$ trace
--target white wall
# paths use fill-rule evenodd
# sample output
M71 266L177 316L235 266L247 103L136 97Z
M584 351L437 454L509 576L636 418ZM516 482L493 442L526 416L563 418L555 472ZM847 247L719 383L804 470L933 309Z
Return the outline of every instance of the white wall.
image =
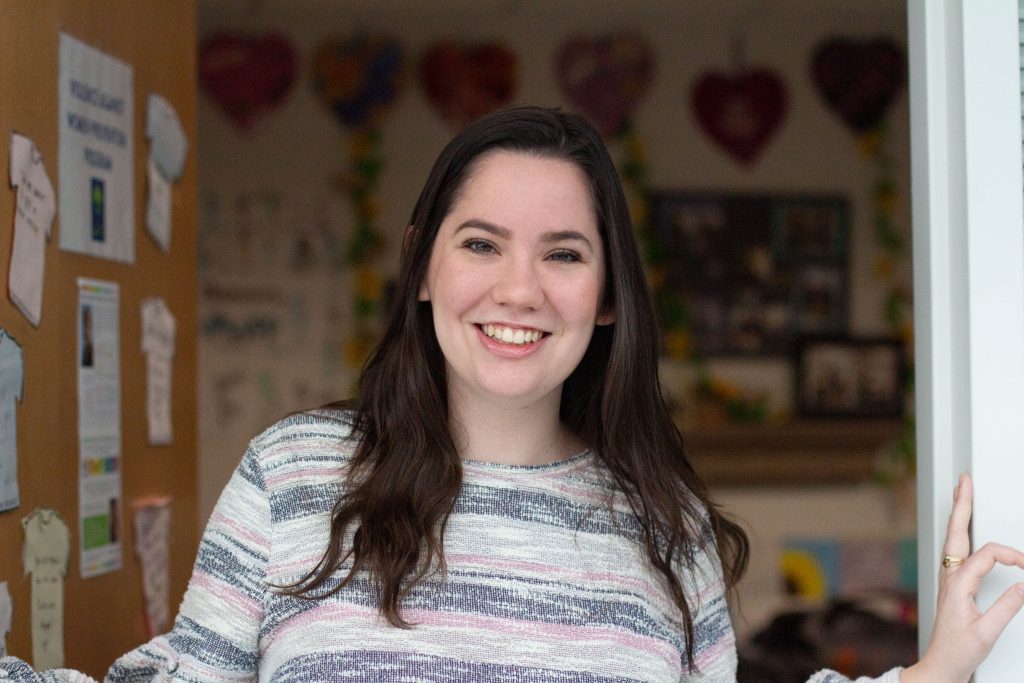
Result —
M628 28L647 37L655 48L658 67L653 86L635 119L648 148L654 188L842 193L852 201L851 330L861 334L884 333L881 287L872 272L875 254L871 218L872 165L858 152L854 136L823 104L810 81L810 54L819 41L837 34L863 38L885 35L904 43L905 21L903 3L781 2L736 2L553 3L527 2L461 3L444 12L431 3L318 3L200 2L200 37L222 27L253 34L273 29L286 35L298 47L301 72L293 93L281 107L262 118L248 135L239 133L204 95L199 98L199 138L200 196L229 196L266 187L288 198L300 222L315 214L327 217L343 235L351 223L346 201L330 189L330 180L345 166L347 134L310 91L307 66L313 49L326 39L382 30L401 39L413 61L434 40L453 37L465 40L501 39L517 53L520 66L519 103L569 106L555 85L553 60L560 43L571 34L594 35ZM758 623L774 605L775 557L780 537L790 534L846 534L865 538L913 533L913 512L894 504L889 494L868 485L844 488L727 490L719 492L722 502L748 524L754 543L754 563L741 592L749 624ZM689 88L704 70L730 70L733 40L743 37L749 66L775 68L790 87L790 115L753 168L741 168L702 134L690 112ZM391 239L383 264L396 264L395 248L433 158L453 133L425 101L410 68L404 93L384 123L381 227ZM200 443L201 516L204 520L250 436L278 413L305 406L289 404L290 396L261 405L257 386L239 384L234 395L240 413L228 424L218 418L209 378L229 365L242 372L260 359L202 340L200 350ZM897 165L901 196L897 219L909 235L907 103L901 96L890 115L890 145ZM784 362L734 362L731 368L777 387L776 403L786 398ZM309 282L309 288L336 287L338 302L347 307L345 274ZM346 395L352 377L340 375L308 395ZM288 340L275 348L277 364L289 358ZM298 363L295 373L314 372Z

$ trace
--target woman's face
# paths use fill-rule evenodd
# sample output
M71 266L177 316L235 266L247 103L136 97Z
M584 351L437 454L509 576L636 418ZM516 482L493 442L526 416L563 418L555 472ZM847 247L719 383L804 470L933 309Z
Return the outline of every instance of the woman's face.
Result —
M568 161L506 151L492 151L478 158L448 215L444 219L433 244L427 275L421 286L420 298L431 302L435 332L447 364L449 398L467 401L496 400L523 406L549 400L557 409L563 382L577 366L588 347L595 325L611 323L612 315L601 310L605 280L605 258L587 179L579 168Z

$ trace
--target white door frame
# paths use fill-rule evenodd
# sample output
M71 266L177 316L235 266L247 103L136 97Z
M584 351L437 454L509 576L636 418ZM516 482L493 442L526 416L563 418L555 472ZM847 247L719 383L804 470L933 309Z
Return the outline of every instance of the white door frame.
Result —
M992 539L1024 548L1024 331L1024 200L1022 179L1020 55L1017 0L908 0L916 359L919 594L922 650L927 644L934 615L938 567L956 474L969 470L977 483L973 533L975 547ZM1024 643L1024 618L1017 618L975 677L980 682L1016 680L1021 676L1020 650ZM985 607L1009 584L1022 578L1020 572L997 570L982 586L978 602Z

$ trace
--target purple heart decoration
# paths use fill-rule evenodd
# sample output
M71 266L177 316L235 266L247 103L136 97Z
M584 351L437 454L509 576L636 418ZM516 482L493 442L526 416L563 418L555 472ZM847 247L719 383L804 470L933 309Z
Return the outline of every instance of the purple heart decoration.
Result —
M607 138L621 132L634 113L636 106L645 94L653 76L654 58L648 43L640 36L624 33L597 38L573 38L564 43L557 56L556 67L559 85L570 102Z
M706 133L720 146L744 164L752 163L763 147L772 137L784 118L788 107L786 86L776 74L769 70L759 69L731 76L715 72L707 73L698 80L693 89L693 106L698 121Z
M907 66L904 51L890 39L884 38L862 41L836 37L824 41L814 50L812 66L813 81L824 100L854 131L861 132L870 130L879 124L890 106L905 84Z

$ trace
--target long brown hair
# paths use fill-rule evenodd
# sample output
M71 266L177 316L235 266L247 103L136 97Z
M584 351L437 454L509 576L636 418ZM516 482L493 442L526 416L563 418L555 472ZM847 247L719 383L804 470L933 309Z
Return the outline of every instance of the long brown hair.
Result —
M684 454L683 443L663 400L658 375L658 331L625 198L612 161L598 133L579 116L537 107L517 107L488 115L467 127L445 147L434 164L412 214L393 304L383 338L362 369L357 398L343 405L352 409L353 433L358 441L347 471L344 492L333 507L330 542L322 560L285 593L310 598L323 596L322 586L350 558L353 564L344 579L330 591L338 591L366 570L377 593L381 614L395 627L408 627L399 606L415 585L435 570L444 573L444 532L462 483L462 463L450 434L445 362L435 335L429 303L417 298L439 226L455 203L476 160L487 151L500 149L565 160L578 166L588 179L607 262L605 304L614 310L614 324L597 327L583 359L564 384L560 412L563 423L586 442L624 496L641 525L644 549L652 566L663 578L685 626L688 663L693 666L693 609L677 574L678 566L691 564L696 548L721 558L726 586L734 586L747 566L748 542L743 530L720 514ZM354 530L350 547L343 541L348 530Z

